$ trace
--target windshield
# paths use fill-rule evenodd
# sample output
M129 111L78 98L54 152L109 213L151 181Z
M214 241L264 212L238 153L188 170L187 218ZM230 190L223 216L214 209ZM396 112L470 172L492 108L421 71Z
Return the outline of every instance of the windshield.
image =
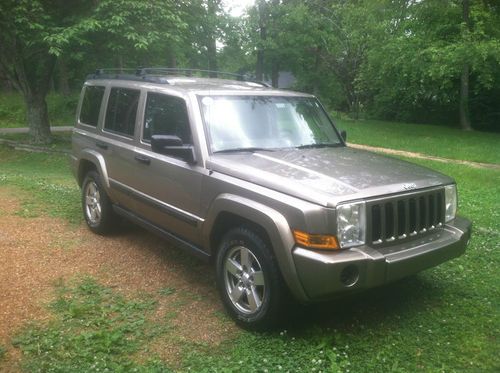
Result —
M265 149L273 149L297 147L336 146L341 144L339 137L325 113L316 99L307 97L251 96L200 96L200 102L203 118L207 127L212 152Z

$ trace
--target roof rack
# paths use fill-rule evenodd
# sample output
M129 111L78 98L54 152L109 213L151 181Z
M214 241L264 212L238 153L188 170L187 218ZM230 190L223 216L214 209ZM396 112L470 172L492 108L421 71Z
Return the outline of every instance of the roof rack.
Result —
M97 69L94 73L87 76L87 80L94 79L118 79L149 82L153 83L170 84L167 77L172 76L200 77L221 78L228 78L239 81L259 84L265 87L271 87L268 83L262 82L245 75L233 73L210 70L196 69L157 67L148 68L140 67L135 69L129 68L105 68Z

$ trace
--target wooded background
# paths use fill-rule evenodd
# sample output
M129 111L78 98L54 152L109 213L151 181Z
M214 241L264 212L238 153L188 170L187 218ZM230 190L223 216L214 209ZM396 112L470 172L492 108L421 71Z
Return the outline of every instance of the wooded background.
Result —
M23 96L27 109L27 120L32 140L41 143L51 141L46 96L52 90L66 94L81 87L86 75L98 68L135 68L139 66L157 66L207 69L254 75L259 80L267 79L276 85L279 71L291 71L296 79L294 89L314 93L332 110L346 113L355 118L373 118L454 126L464 129L500 131L500 1L494 0L258 0L240 16L232 17L225 2L218 0L1 0L0 6L0 85L3 91L16 90Z

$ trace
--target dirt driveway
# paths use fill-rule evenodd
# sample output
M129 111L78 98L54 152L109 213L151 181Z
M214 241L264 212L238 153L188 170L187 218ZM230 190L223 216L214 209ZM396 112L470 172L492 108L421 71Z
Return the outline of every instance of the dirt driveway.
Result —
M168 247L167 243L139 228L128 226L124 232L111 237L101 237L91 233L84 225L73 226L62 220L45 216L33 218L20 217L18 212L21 208L17 190L1 187L0 192L0 344L8 348L6 362L0 363L0 369L17 370L18 351L11 346L11 339L26 322L35 320L44 321L51 317L46 306L53 297L54 284L61 279L66 280L82 275L90 275L100 283L126 295L132 296L145 292L153 294L167 287L175 290L173 296L159 301L158 314L169 312L174 307L178 316L174 321L179 338L217 344L224 339L235 335L238 331L232 324L219 316L223 311L215 289L213 272L210 266L194 259L177 249ZM166 360L174 361L178 352L174 345L163 347ZM181 303L175 299L183 298Z

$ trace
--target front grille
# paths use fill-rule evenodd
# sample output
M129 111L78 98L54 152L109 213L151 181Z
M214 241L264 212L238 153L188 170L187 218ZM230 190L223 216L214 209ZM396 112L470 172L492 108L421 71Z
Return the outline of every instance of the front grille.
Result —
M444 194L444 188L429 191L409 194L371 202L367 202L367 208L371 238L372 244L381 244L385 242L390 242L407 238L440 227L444 224L444 211L445 207Z

